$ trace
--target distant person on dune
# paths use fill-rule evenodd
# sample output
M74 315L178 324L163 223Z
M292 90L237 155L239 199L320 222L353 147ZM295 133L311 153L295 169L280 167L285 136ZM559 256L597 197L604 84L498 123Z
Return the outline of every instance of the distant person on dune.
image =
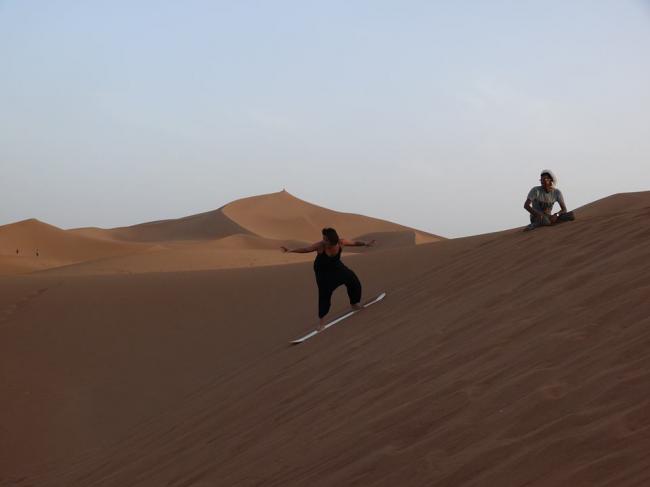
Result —
M347 240L339 237L335 229L326 227L322 231L323 239L308 247L293 249L281 247L283 252L307 253L316 251L317 255L314 264L314 268L319 294L318 313L320 321L317 330L321 331L325 325L325 317L329 311L331 304L331 297L335 289L344 284L347 289L348 296L353 309L361 309L361 284L355 273L343 264L341 260L341 254L344 246L374 246L374 239L368 242Z
M548 226L567 221L571 221L575 219L573 212L568 212L564 200L562 192L555 187L557 184L557 179L551 170L544 169L540 175L540 180L541 186L533 187L530 191L524 204L524 208L530 213L530 224L523 230L526 231L532 230L540 226ZM559 203L561 210L553 215L552 210L555 202Z

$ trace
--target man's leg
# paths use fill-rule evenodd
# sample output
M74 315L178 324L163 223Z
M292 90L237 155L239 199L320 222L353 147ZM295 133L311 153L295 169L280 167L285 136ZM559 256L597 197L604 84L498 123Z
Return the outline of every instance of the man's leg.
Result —
M524 228L524 231L530 231L542 226L542 218L537 215L532 215L531 213L530 218L530 224Z
M575 216L573 212L573 211L565 213L558 215L558 217L556 223L564 222L569 221L573 221L575 220Z
M551 215L544 214L543 216L535 215L531 215L530 218L531 223L526 227L525 226L524 231L528 231L532 230L541 226L549 226L553 224L553 222L551 219Z

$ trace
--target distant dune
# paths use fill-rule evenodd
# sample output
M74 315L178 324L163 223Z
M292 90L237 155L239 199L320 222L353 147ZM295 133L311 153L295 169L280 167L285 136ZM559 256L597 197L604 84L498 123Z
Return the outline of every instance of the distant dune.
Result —
M27 275L0 278L0 487L327 486L556 487L561 486L629 487L650 485L650 250L650 192L610 196L576 210L577 221L524 233L520 229L414 246L413 231L356 226L364 238L373 236L387 244L342 257L363 282L364 299L386 290L386 299L298 347L287 343L315 326L317 294L309 255L275 253L277 226L264 223L266 217L242 218L256 206L227 211L244 231L217 239L163 242L141 254L108 257L108 276L96 269L68 276L63 269L102 265L99 260ZM211 259L220 259L219 252L279 255L296 265L259 265L198 271ZM122 275L114 272L120 259L134 259L123 268L160 268L162 261L196 263L196 272L173 270ZM332 317L348 310L344 288L334 294ZM31 227L58 237L62 231L31 223ZM321 225L308 215L299 232ZM297 243L308 235L291 234Z
M373 232L384 232L409 231L420 237L418 243L422 243L442 240L438 236L429 234L386 221L355 214L337 212L308 203L293 196L285 191L268 195L242 199L229 204L222 208L223 213L243 227L256 235L276 239L283 239L290 238L308 242L312 242L320 239L320 232L322 228L327 226L336 228L339 234L348 238L352 238Z
M141 245L125 242L106 241L73 233L39 221L31 219L7 225L0 226L0 274L22 273L96 259L144 252L152 247L149 245Z
M150 222L136 225L105 230L94 228L75 229L70 231L84 235L119 240L139 242L164 242L184 240L214 240L236 234L250 233L228 217L220 209L182 218Z
M8 275L47 270L49 274L59 272L64 275L131 273L211 269L283 264L297 261L301 258L283 256L279 251L280 246L304 246L320 239L320 230L326 226L334 226L344 237L353 238L362 235L379 235L379 245L385 248L439 241L440 237L389 222L365 216L336 212L310 204L283 191L236 201L216 210L181 218L150 222L126 227L103 229L93 227L65 230L34 220L0 226L0 274ZM15 248L21 249L19 255L15 254ZM359 248L348 250L359 253ZM40 255L36 258L36 248Z

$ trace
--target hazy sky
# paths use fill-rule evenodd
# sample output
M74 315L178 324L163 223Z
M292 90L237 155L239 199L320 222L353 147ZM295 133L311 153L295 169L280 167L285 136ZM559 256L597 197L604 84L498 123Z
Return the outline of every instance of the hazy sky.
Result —
M483 233L527 224L523 201L544 167L555 170L570 208L617 192L650 190L650 2L645 0L448 0L208 1L114 0L108 1L0 0L0 224L33 217L64 228L87 226L113 227L213 210L237 198L286 189L298 197L329 208L380 217L450 237Z

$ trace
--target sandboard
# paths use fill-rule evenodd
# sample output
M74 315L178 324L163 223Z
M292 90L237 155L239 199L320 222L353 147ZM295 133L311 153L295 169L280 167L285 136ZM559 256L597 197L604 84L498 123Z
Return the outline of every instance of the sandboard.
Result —
M326 324L321 331L314 330L302 337L298 339L292 341L291 344L298 344L302 343L311 338L324 331L328 328L344 320L357 313L362 310L353 310ZM363 308L367 308L372 305L384 299L387 293L383 292L365 304L364 303Z

